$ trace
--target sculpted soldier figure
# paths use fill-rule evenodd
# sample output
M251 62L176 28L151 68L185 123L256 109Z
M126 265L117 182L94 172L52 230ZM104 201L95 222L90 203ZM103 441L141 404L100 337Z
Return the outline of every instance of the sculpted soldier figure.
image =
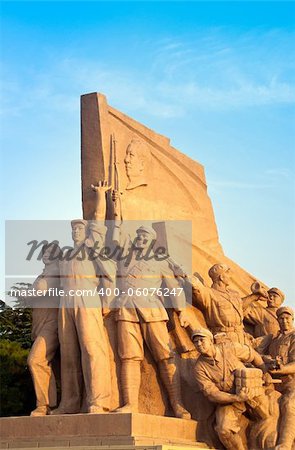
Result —
M258 337L263 336L270 334L277 335L279 329L279 325L276 313L278 309L282 304L284 300L284 293L277 288L273 287L267 291L267 306L265 309L263 306L255 304L255 300L257 300L262 297L256 296L254 299L254 305L252 301L248 306L245 301L243 305L244 313L244 322L255 326L254 333L254 337Z
M108 344L103 322L102 300L96 290L100 280L103 286L107 282L113 289L115 277L115 264L110 260L98 258L94 249L94 243L100 248L105 241L106 228L103 224L105 217L105 193L108 188L106 182L101 182L96 186L92 186L96 193L96 205L94 218L103 222L92 221L88 222L80 219L71 221L74 247L64 259L61 265L61 283L65 294L61 298L61 306L59 316L59 335L61 350L61 382L62 394L60 406L52 412L55 414L80 413L83 382L85 387L88 413L102 413L108 411L110 406L110 374ZM87 293L92 292L91 297Z
M144 341L150 350L158 366L162 382L166 388L172 408L176 417L189 419L191 414L182 406L180 379L176 365L175 357L172 349L167 327L168 315L160 297L156 291L161 288L163 281L170 290L180 287L167 261L149 257L148 260L144 258L146 250L151 248L153 242L156 238L156 231L151 226L141 226L137 231L137 237L130 250L132 254L128 264L121 264L119 269L120 287L122 293L120 300L119 308L116 313L116 317L118 328L118 336L119 354L121 361L121 384L124 406L117 409L117 412L138 412L139 392L141 377L141 362L144 356ZM175 309L178 313L181 324L184 325L186 320L185 297L182 291L179 296L175 297ZM142 290L142 295L136 295L138 288ZM137 259L138 252L140 252L141 258Z
M277 390L282 393L280 404L281 416L281 420L277 450L292 450L295 438L295 329L293 324L294 316L294 311L289 307L280 307L277 311L277 316L280 330L276 336L269 335L265 339L264 351L265 353L264 360L268 367L273 377L281 379L282 383L276 385Z
M215 264L210 269L208 273L212 281L212 288L204 286L200 280L196 277L192 277L193 298L197 306L203 311L208 328L212 331L213 335L222 332L226 333L228 338L234 342L245 343L245 335L243 323L243 302L238 293L228 288L230 282L229 267L224 264ZM251 297L255 294L251 294Z
M36 279L31 288L40 291L43 295L34 298L32 317L32 338L34 342L28 357L28 366L32 376L36 397L36 402L37 408L31 412L31 416L41 416L49 414L50 407L55 407L57 403L56 386L55 376L51 365L57 349L59 345L58 336L58 317L59 297L48 295L49 289L59 289L60 285L59 274L59 260L60 250L55 242L43 246L42 251L42 260L44 264L44 269L42 274Z
M192 339L200 355L196 363L194 370L194 377L200 389L207 398L212 402L217 404L216 413L216 424L215 428L218 434L220 440L227 450L248 450L243 435L243 423L242 416L246 409L245 402L249 401L253 398L248 388L242 388L237 395L235 391L235 370L245 368L243 362L248 363L252 362L257 368L265 369L263 361L260 355L249 346L236 343L229 346L218 346L214 344L212 333L206 329L195 330L192 334Z

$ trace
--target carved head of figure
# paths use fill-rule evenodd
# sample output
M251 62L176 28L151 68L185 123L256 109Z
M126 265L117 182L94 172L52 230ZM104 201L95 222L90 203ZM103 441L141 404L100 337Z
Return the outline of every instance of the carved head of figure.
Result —
M87 227L87 221L82 219L78 219L71 221L72 233L72 238L74 242L75 245L78 245L85 241L86 237Z
M59 262L61 254L61 250L59 246L57 241L52 242L44 245L41 250L42 254L42 259L43 263L47 266L53 263Z
M274 287L268 290L268 299L267 301L268 307L278 308L280 307L284 300L284 296L283 292L279 290L280 289Z
M126 188L128 190L130 190L140 186L148 185L147 174L147 168L149 164L151 157L150 149L144 141L139 139L132 139L126 150L126 154L124 160L127 175L129 182Z
M196 348L201 355L208 356L212 356L214 352L214 341L213 334L207 329L197 329L192 332L191 338Z
M294 316L294 312L292 308L285 306L287 307L280 307L277 311L276 313L280 328L281 333L286 333L290 331L294 328L293 324Z
M149 248L153 241L155 241L157 237L157 235L155 231L152 227L148 226L140 226L136 231L137 235L135 241L135 248L143 250Z
M230 268L225 264L220 263L214 265L210 268L208 273L213 283L222 283L226 288L230 283L231 281L229 272Z

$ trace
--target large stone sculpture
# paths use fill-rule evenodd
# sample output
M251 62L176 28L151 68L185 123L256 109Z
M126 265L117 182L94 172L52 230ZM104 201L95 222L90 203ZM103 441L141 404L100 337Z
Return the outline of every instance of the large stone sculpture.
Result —
M184 233L175 246L168 231L167 239L171 246L169 253L181 264L185 265L181 252L182 248L187 245L192 254L191 267L201 275L203 282L197 287L202 290L212 282L208 273L213 264L224 264L231 269L231 279L232 291L222 298L222 294L215 290L220 301L219 311L216 304L216 316L203 306L200 312L200 302L195 302L193 307L188 308L200 326L212 326L215 333L225 330L228 338L232 338L236 342L246 342L243 324L244 310L251 301L262 305L266 303L265 286L259 281L262 290L248 295L250 286L257 280L224 255L219 240L211 203L208 195L203 167L171 146L169 139L151 130L107 104L106 98L101 94L94 93L81 96L82 147L82 181L83 215L85 219L92 218L95 200L89 186L99 179L108 179L113 185L114 171L116 180L115 187L121 192L120 201L122 208L121 213L116 215L111 195L107 195L107 219L116 219L116 225L120 222L148 220L153 223L155 230L158 223L176 220L188 221L192 223L192 237ZM144 360L142 364L141 384L139 398L139 410L144 413L163 414L168 410L164 387L160 383L160 395L157 374L157 367L154 365L150 350L146 346ZM186 332L181 327L176 313L167 324L173 349L183 353L181 359L177 356L182 382L193 384L189 370L196 356L195 349ZM115 362L112 366L112 407L118 407L118 382L116 368L119 362L117 337L114 333L115 324L112 314L105 322L110 337L112 358ZM198 398L199 404L196 404L192 395L186 395L187 385L184 391L184 405L203 425L209 418L211 410L206 399ZM226 305L226 310L230 314L225 314L222 306Z
M103 224L105 213L104 203L102 199L109 188L104 183L100 183L93 187L96 195L95 221L88 222L80 219L71 222L74 247L63 260L61 264L61 284L65 294L61 298L59 318L59 336L61 352L61 402L58 408L51 413L55 414L76 413L81 411L83 383L85 387L87 408L87 413L102 413L110 409L110 374L108 345L103 322L103 316L102 301L98 293L89 297L83 295L83 290L96 290L100 279L114 287L116 271L115 263L109 260L103 260L95 257L93 250L94 243L102 245L105 238L106 228ZM87 257L91 253L91 257Z
M52 362L59 344L58 337L58 315L59 297L53 296L48 296L48 289L58 289L60 285L59 270L59 255L60 251L55 242L42 247L42 258L44 265L43 273L35 280L31 288L43 293L43 295L36 297L33 303L32 316L32 338L34 342L28 357L28 366L32 376L36 397L36 404L37 408L31 412L31 416L42 416L48 414L51 408L56 406L57 402L56 383L54 372L52 366Z
M176 439L179 445L189 429L190 444L198 446L193 440L203 440L214 448L224 447L229 450L266 449L291 450L295 435L294 420L295 333L292 323L293 311L289 308L280 308L284 295L276 288L268 289L224 255L219 239L202 166L172 147L168 139L154 132L109 106L101 93L82 96L82 176L83 218L71 222L74 248L63 254L59 265L49 265L46 250L43 256L45 271L34 283L46 293L51 282L62 287L58 324L58 332L61 350L61 402L51 415L85 412L100 414L83 416L43 418L45 426L50 418L60 431L62 424L69 425L68 435L73 436L82 422L91 442L98 445L118 431L134 446L134 423L141 424L139 440L149 438L143 443L154 443L153 414L175 416L179 419L157 418L160 424L167 420L165 439L170 443L170 431L181 424ZM46 415L57 400L50 365L57 346L57 311L52 309L51 336L47 332L48 317L38 319L35 310L33 320L36 338L29 359L37 397L37 408L31 415ZM162 259L156 257L155 242L164 243L165 251ZM252 337L245 332L244 323L255 327ZM162 293L163 286L170 292L169 301ZM120 257L110 255L114 249L120 250ZM49 273L53 266L60 280ZM134 241L126 235L126 231L137 236ZM161 440L163 430L157 425ZM82 292L92 291L90 298ZM137 412L150 414L143 418ZM182 226L177 234L177 222ZM179 289L181 293L176 297L174 292ZM109 411L116 411L110 419ZM281 417L279 425L279 398Z
M205 284L209 285L208 269L215 263L220 262L232 267L232 289L237 291L241 297L248 294L250 286L256 279L224 255L219 240L212 207L208 194L203 166L171 146L169 139L155 132L110 106L104 95L94 93L81 96L81 115L82 187L83 215L84 219L92 219L95 206L95 198L90 186L98 180L107 179L112 186L116 177L116 187L121 193L122 215L116 218L115 214L111 195L107 195L107 219L119 221L151 221L155 225L162 222L185 221L191 225L191 232L184 231L177 242L174 242L172 225L167 232L167 240L170 246L169 251L173 258L190 273L193 268L204 277ZM146 350L144 362L139 404L141 412L162 414L169 409L168 399L159 390L155 366L150 363L151 355ZM141 170L145 183L132 189L126 189L131 181L132 175L127 170L126 151L134 140L140 143L147 157L148 165L143 162L135 164L136 168ZM169 323L170 336L174 347L180 352L193 355L195 350L190 338L180 325L177 315L173 314L172 319ZM117 346L113 318L109 317L105 322L110 339L112 358L118 363ZM112 363L112 408L117 408L119 401L116 365ZM207 408L196 409L190 396L185 397L185 406L192 411L194 417L206 419ZM203 314L197 308L191 307L191 314L200 325L205 326ZM185 368L181 372L183 378L191 379ZM189 252L191 256L189 263L185 258ZM183 248L188 248L184 258Z

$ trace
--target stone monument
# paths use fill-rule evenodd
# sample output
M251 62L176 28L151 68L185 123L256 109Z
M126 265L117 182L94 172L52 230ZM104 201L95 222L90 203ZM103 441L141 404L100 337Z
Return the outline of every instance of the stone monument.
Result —
M33 417L1 418L2 436L1 448L63 448L74 447L82 449L199 448L238 450L266 449L291 450L294 443L294 380L295 368L293 310L280 306L285 297L278 288L269 289L225 255L220 243L202 166L171 146L170 141L108 105L105 95L94 93L81 96L82 197L84 217L72 221L73 257L59 263L60 283L64 288L56 321L61 349L61 403L52 411L49 397ZM93 288L96 295L89 306L80 291L84 286ZM122 259L110 257L109 249L121 251ZM109 294L101 293L100 286L109 287ZM96 245L105 246L103 253L98 253ZM68 295L72 289L75 294L72 299ZM166 299L164 288L169 291Z

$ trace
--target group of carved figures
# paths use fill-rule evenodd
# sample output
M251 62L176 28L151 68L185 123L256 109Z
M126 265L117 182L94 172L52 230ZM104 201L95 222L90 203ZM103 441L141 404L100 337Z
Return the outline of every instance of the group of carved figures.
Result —
M114 314L116 322L120 363L120 385L123 404L116 412L138 412L141 371L145 343L152 355L176 417L189 420L191 416L182 404L180 376L167 328L168 316L163 300L156 292L163 284L172 290L188 282L191 286L193 305L202 311L208 328L194 326L191 338L198 352L193 375L197 387L215 406L215 429L225 449L247 449L252 438L256 443L261 433L260 448L274 447L281 450L291 450L295 435L295 330L293 326L294 313L291 308L282 306L284 295L277 287L265 291L257 282L252 287L252 293L243 299L237 292L230 289L230 269L224 264L214 264L209 271L212 287L205 286L197 275L190 279L177 275L169 259L135 258L139 250L142 255L156 238L156 231L150 226L139 226L127 265L108 258L96 257L95 249L104 245L107 229L104 223L106 209L105 194L109 188L106 182L100 182L93 188L96 198L94 220L88 222L80 219L71 222L73 243L72 258L51 258L54 244L45 245L42 251L45 270L32 285L42 293L43 297L38 297L39 307L33 308L32 336L34 341L28 360L37 399L37 407L30 415L35 416L51 414L73 414L81 412L83 395L88 413L106 413L110 411L111 388L108 338L104 324L104 317L112 311L112 295L102 295L101 287L111 294L117 284L121 294L116 299ZM61 357L61 402L55 410L57 401L55 381L51 363L59 345ZM173 306L183 327L191 327L189 311L183 291ZM42 307L42 298L47 298L51 288L62 289L63 295L49 299L54 307ZM245 413L252 421L252 435L245 440ZM149 294L144 296L132 295L138 287ZM91 298L83 296L82 290L91 290L95 293ZM246 332L244 324L252 324L252 335ZM81 254L93 255L82 259ZM268 305L261 307L261 301Z

